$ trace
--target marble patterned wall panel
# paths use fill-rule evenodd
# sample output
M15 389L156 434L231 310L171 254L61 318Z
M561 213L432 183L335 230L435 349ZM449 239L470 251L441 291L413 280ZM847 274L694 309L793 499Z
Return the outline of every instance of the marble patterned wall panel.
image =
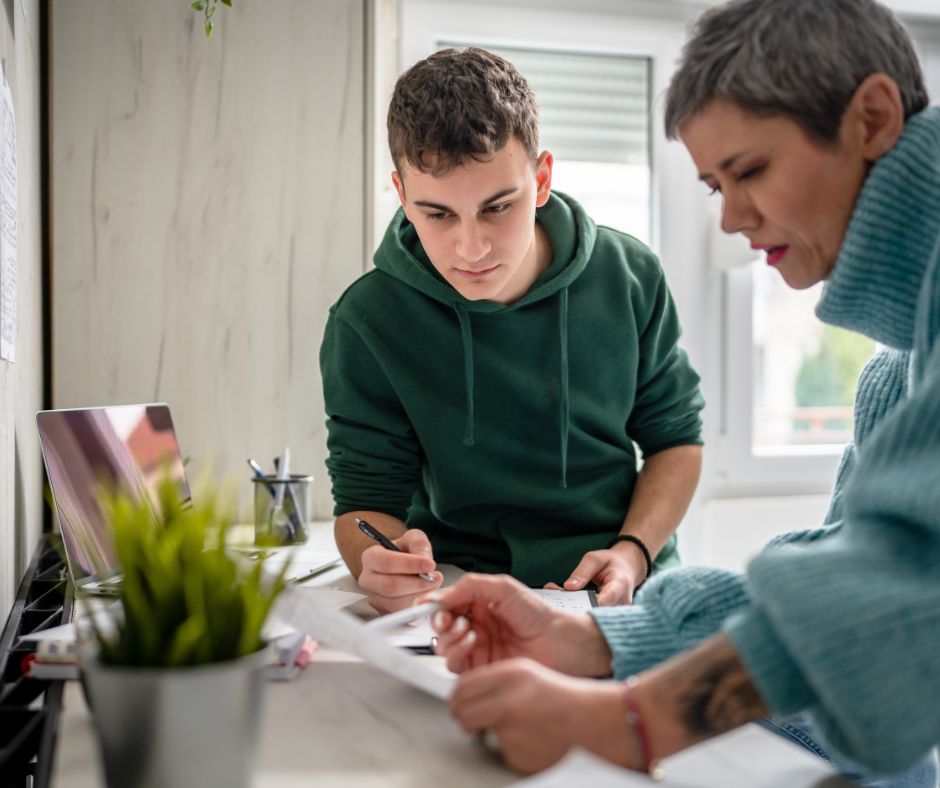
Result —
M248 455L266 464L289 443L295 469L317 475L316 515L330 516L329 486L324 473L325 429L317 355L328 307L364 266L363 0L271 0L218 8L214 35L208 40L188 2L159 0L59 0L52 4L53 200L53 396L56 407L151 401L170 402L181 442L197 469L211 464L217 476L236 475L248 500Z

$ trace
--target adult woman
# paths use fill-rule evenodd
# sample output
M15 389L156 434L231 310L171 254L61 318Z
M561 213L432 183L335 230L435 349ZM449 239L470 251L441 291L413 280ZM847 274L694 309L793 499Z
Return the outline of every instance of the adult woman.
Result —
M940 398L940 109L928 107L912 42L889 10L870 0L732 0L704 13L690 39L667 99L667 132L685 143L704 183L723 198L722 227L745 235L792 288L828 281L816 314L825 321L864 333L897 350L873 362L859 395L856 414L865 437L834 495L838 520L828 528L793 534L768 547L750 566L746 578L704 568L675 569L650 580L633 607L600 611L589 617L561 617L534 603L506 580L470 577L444 594L441 647L453 669L465 671L451 705L466 729L494 728L511 764L526 772L545 767L575 742L633 768L767 714L808 714L816 738L845 772L857 761L869 772L896 773L912 767L936 744L940 725L940 673L936 668L940 629ZM619 677L646 670L628 687L569 678L544 666L569 674ZM904 775L905 784L933 785L937 779L932 759ZM625 707L640 715L647 735L638 738L624 720Z

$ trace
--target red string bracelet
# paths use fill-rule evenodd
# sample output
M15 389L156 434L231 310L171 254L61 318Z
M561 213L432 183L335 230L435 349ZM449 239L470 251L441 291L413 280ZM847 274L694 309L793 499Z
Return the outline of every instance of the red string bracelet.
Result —
M626 721L637 743L641 758L643 771L657 779L658 775L657 765L653 758L651 744L642 714L633 692L639 680L636 676L630 676L623 682L624 688L624 699L627 710Z

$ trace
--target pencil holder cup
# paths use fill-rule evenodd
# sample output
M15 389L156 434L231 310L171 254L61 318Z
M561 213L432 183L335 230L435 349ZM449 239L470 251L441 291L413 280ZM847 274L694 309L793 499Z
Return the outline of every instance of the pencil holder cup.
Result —
M255 541L256 545L271 546L292 545L306 542L308 535L308 524L310 519L313 477L309 475L291 474L290 479L279 479L274 476L257 477L252 480L254 487L254 509Z

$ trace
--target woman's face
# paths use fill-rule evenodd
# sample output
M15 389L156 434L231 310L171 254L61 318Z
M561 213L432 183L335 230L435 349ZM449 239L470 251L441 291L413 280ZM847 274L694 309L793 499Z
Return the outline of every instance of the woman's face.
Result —
M855 204L869 167L857 138L843 129L836 143L825 145L812 139L796 123L782 116L758 116L729 101L715 98L680 128L680 137L692 156L701 180L715 192L720 192L723 204L721 227L727 233L742 233L756 250L765 251L767 264L778 270L787 284L794 289L805 289L828 277L832 272Z

